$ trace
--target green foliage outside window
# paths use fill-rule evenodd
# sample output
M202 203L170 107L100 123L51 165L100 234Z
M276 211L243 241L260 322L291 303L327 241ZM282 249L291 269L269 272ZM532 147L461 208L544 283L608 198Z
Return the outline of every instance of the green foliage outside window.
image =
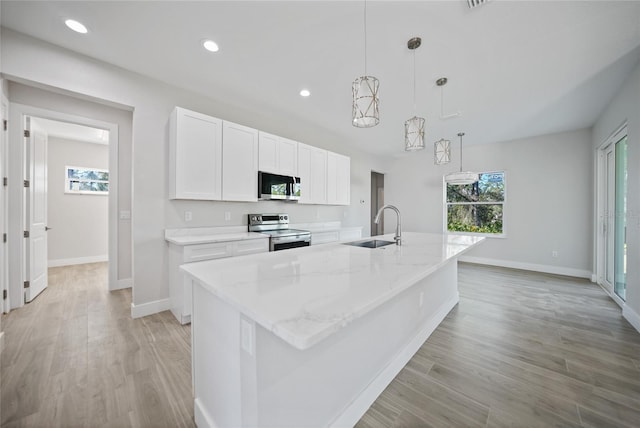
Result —
M447 184L446 190L447 202L447 231L462 232L496 234L503 234L503 206L505 198L504 172L493 172L491 173L481 173L478 182L467 185L453 185Z

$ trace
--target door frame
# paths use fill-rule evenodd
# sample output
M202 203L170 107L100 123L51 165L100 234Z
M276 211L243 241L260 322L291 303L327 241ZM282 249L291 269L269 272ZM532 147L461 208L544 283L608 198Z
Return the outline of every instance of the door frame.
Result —
M121 288L118 284L118 131L117 124L17 103L10 103L9 114L9 164L11 168L7 171L10 177L8 190L9 220L8 229L9 235L9 297L14 296L11 300L11 309L22 307L24 303L24 298L14 298L24 294L22 285L25 277L25 263L24 244L22 234L25 215L24 206L25 194L23 184L27 172L25 163L24 142L22 126L25 116L54 120L108 130L109 134L109 178L110 182L108 200L108 256L109 260L108 287L109 291Z
M604 140L596 149L596 218L595 231L596 281L607 293L621 308L625 308L625 301L620 298L614 291L612 286L608 286L605 279L607 254L606 249L607 243L604 232L607 209L606 191L607 183L607 160L605 155L611 145L615 145L619 141L626 135L628 135L627 122L626 119L621 125Z

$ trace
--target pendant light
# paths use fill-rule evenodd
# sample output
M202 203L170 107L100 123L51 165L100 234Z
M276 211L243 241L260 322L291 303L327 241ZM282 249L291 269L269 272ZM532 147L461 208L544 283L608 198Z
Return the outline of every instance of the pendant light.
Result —
M449 139L442 138L434 143L434 164L439 165L444 165L449 163L451 159L451 144ZM440 119L450 118L444 116L444 104L443 99L444 85L446 85L449 80L445 77L437 79L436 83L441 89L441 112Z
M377 78L367 75L367 25L366 0L364 1L364 75L355 79L352 85L352 125L356 127L365 128L376 126L379 122L379 99L378 95L379 87L379 82Z
M462 185L471 184L477 182L479 178L478 174L473 172L468 171L464 172L462 170L462 138L466 133L461 132L457 134L460 138L460 171L447 174L445 178L446 183L452 185Z
M415 116L405 121L405 151L413 151L420 150L425 148L424 139L424 133L425 119L420 117ZM414 114L416 110L416 88L415 51L421 44L421 37L414 37L407 42L408 48L413 51L413 100Z

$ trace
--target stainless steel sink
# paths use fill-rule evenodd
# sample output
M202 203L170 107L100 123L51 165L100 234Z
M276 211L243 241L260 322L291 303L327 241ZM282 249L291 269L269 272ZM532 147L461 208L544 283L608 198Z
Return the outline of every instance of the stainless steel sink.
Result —
M344 243L344 245L349 245L361 247L372 248L379 248L388 245L394 244L396 242L390 241L374 239L370 240Z

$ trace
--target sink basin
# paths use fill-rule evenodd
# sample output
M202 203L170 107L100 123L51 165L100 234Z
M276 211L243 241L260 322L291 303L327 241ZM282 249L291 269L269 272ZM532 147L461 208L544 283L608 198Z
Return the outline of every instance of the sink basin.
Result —
M377 248L382 247L388 245L395 244L395 242L391 241L381 240L375 239L371 239L371 240L352 242L344 243L345 245L349 245L361 247L372 248Z

